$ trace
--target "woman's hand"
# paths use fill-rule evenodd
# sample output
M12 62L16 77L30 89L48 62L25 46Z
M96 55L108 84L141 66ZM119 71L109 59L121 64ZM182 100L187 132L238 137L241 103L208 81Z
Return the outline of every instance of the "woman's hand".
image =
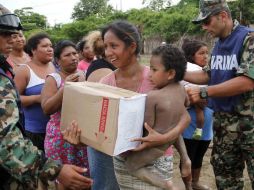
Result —
M76 73L72 74L66 77L65 81L68 82L66 81L71 82L78 82L79 81L79 77L80 77L79 73Z
M81 130L82 129L78 128L78 125L76 121L72 121L70 125L71 126L68 126L62 133L64 141L65 140L71 144L75 145L79 145L81 144L80 139L81 134Z
M156 131L152 128L146 123L144 125L145 128L148 132L148 136L134 139L131 141L140 141L141 143L138 147L132 150L133 151L140 151L147 148L152 147L159 146L157 145L162 145L168 142L163 134L161 134Z

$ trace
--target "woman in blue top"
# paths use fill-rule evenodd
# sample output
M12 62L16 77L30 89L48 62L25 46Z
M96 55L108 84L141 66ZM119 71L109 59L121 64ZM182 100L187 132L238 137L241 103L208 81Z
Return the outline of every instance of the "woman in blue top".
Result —
M55 68L51 61L52 61L53 57L53 51L52 44L47 34L42 33L38 33L31 37L27 42L25 49L28 54L31 58L30 62L17 68L16 73L14 80L18 90L21 96L21 102L24 109L25 121L25 131L26 135L30 138L34 145L38 147L39 149L44 151L44 141L47 123L49 119L49 116L45 115L41 107L41 91L44 84L46 76L51 73L55 72Z
M187 189L200 190L208 190L208 187L199 183L200 172L201 170L203 158L208 148L210 143L213 136L212 127L212 119L213 111L209 108L204 106L202 109L204 119L202 123L202 134L200 138L195 138L195 130L197 129L197 125L201 122L198 121L201 120L198 115L198 114L194 104L188 110L191 117L191 122L188 128L185 129L182 135L185 143L188 155L192 163L192 175L182 179L183 180ZM196 40L184 40L182 47L185 54L186 59L188 62L187 67L187 71L201 70L208 62L208 47L204 42ZM192 85L184 81L184 85L189 87Z

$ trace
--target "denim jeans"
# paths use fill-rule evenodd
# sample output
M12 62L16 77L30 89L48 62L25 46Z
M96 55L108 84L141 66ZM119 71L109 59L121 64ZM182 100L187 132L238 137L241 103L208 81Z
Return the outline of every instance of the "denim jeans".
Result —
M91 178L93 179L93 183L92 190L119 190L119 188L115 175L113 163L113 158L110 156L96 150L90 147L87 147L89 165Z

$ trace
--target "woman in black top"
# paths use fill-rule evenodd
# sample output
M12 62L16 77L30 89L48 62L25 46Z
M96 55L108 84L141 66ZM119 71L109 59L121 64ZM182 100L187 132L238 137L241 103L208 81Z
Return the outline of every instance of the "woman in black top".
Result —
M113 65L106 60L105 55L104 45L100 31L93 31L87 35L86 39L88 44L94 52L97 59L93 61L92 62L90 66L88 68L86 75L86 80L92 82L99 82L101 78L112 72L112 71L116 69Z

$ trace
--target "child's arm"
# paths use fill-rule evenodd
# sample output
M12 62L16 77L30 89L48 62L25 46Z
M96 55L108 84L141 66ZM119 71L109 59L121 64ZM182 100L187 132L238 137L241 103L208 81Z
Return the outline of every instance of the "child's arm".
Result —
M186 107L190 106L190 103L186 89L183 87L184 89L185 99L184 106Z
M191 120L190 116L187 111L188 110L184 110L183 114L181 116L180 120L176 126L177 127L175 127L164 134L161 134L157 132L148 125L146 123L145 126L146 130L149 132L148 136L140 138L133 139L133 141L138 141L142 142L142 144L134 150L139 151L145 149L149 147L153 147L165 144L169 142L171 142L175 141L178 137L184 130L186 128L189 126Z
M202 129L204 125L205 116L204 115L204 109L197 105L194 105L196 114L196 122L197 128Z
M151 127L153 128L155 124L156 114L156 102L158 98L157 99L156 92L154 91L152 91L147 94L145 107L144 122L146 123Z

